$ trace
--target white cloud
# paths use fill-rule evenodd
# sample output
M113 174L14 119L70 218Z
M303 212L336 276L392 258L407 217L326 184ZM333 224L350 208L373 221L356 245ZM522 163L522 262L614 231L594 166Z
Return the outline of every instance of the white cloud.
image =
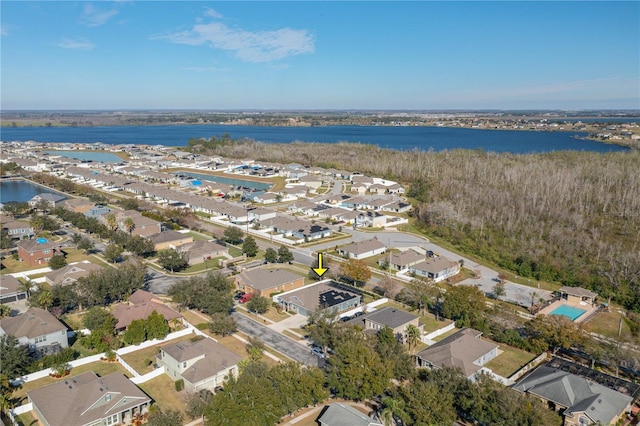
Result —
M89 27L93 27L100 26L104 24L110 19L118 13L118 9L101 10L97 8L91 3L86 3L84 7L84 12L80 20L81 23Z
M301 54L314 52L314 38L308 31L285 28L269 31L259 31L253 32L238 28L232 28L221 22L214 21L207 23L196 23L190 30L177 32L166 35L156 35L150 38L155 39L167 40L173 43L191 45L208 45L215 49L232 51L238 59L246 62L257 63L274 61ZM210 17L218 17L221 15L209 8L205 14Z
M213 9L209 8L206 8L204 15L212 18L219 19L223 17L224 16Z
M78 38L72 39L68 38L64 38L61 42L57 43L56 46L67 49L86 50L91 50L95 48L94 44L88 40L84 38Z

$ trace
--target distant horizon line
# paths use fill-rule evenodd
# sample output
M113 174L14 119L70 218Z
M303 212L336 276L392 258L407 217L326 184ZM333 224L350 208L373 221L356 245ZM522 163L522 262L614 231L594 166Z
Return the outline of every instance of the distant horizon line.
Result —
M281 113L304 112L393 112L429 113L474 112L500 113L509 112L526 112L533 113L538 112L551 113L597 113L601 112L620 113L629 113L640 114L640 109L610 108L560 109L562 108L537 109L517 108L509 109L491 108L483 109L479 108L473 109L389 109L372 108L370 109L362 108L320 108L316 109L304 108L299 109L291 108L241 108L219 109L187 108L97 108L93 109L83 108L61 108L59 109L5 109L0 112L0 116L5 113L24 112L40 113L43 112L109 112L113 113L124 112L210 112L233 113L260 112L276 112Z

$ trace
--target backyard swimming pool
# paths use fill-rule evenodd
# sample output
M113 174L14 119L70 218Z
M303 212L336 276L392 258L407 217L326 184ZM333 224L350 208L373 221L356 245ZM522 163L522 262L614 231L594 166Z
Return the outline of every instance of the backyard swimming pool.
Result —
M567 317L574 321L586 312L586 310L562 304L551 312L550 311L550 315L562 315Z

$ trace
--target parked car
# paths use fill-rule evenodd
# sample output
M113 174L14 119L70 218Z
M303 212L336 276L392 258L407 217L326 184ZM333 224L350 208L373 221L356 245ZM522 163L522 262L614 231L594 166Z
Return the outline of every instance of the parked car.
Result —
M242 304L247 302L253 297L253 293L245 293L245 294L241 296L238 300L238 302Z
M325 358L325 354L321 347L315 346L311 348L311 354L320 358L323 359Z
M234 296L234 300L238 300L243 297L246 293L242 291L241 292L237 292Z

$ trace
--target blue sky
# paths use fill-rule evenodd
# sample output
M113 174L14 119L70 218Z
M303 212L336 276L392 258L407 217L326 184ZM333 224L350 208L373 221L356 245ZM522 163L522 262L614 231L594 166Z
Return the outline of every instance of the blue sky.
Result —
M209 2L148 1L42 2L1 1L1 109L493 109L640 109L640 1L501 2L315 2L311 1Z

